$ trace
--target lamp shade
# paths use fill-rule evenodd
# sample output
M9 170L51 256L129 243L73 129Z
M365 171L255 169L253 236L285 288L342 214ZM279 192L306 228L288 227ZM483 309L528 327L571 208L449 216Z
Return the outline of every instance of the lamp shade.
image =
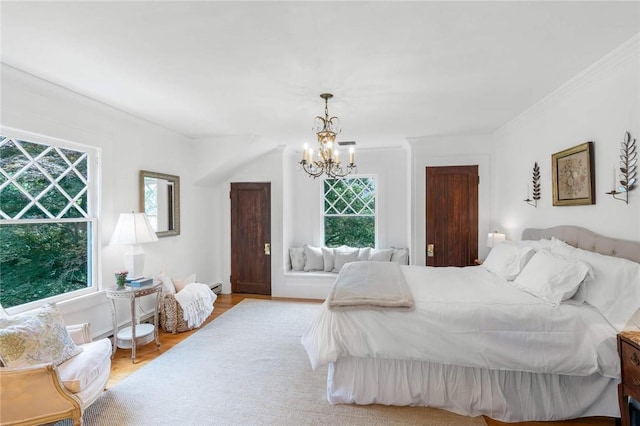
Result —
M110 245L134 245L158 241L156 234L148 219L144 213L121 213L110 241Z
M497 233L499 232L495 231L493 232L488 234L487 241L487 247L491 248L500 243L501 242L505 241L505 234Z

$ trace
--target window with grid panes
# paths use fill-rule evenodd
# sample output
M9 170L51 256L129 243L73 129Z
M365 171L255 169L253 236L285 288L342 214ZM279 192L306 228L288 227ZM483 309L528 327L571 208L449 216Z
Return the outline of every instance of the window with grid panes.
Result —
M61 300L93 291L92 264L95 249L93 242L96 218L94 201L96 186L93 167L96 163L97 150L47 138L29 141L0 135L0 304L5 308L20 306L28 307L36 302L47 300Z
M324 179L323 204L324 243L328 247L337 247L343 245L354 247L375 247L376 229L376 185L374 177L361 176L338 179Z

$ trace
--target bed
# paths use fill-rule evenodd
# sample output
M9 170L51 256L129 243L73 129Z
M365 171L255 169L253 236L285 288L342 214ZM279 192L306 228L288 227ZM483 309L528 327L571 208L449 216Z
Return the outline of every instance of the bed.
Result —
M436 268L420 266L400 266L416 307L412 310L374 309L334 310L324 303L302 337L302 341L314 369L328 365L327 396L330 403L429 406L446 409L467 416L485 415L501 421L556 420L593 416L619 417L617 386L620 380L616 335L640 309L640 242L607 238L579 227L564 226L548 229L525 229L520 243L506 243L504 247L515 246L527 252L528 258L515 266L519 273L512 277L513 261L503 270L486 265L461 268ZM526 288L527 278L535 271L534 279L549 273L540 259L574 265L585 275L572 290L562 281L555 287ZM484 263L496 263L501 249L494 248Z

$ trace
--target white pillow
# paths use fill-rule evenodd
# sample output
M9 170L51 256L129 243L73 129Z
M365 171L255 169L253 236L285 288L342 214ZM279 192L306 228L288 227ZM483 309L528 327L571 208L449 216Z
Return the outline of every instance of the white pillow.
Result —
M393 250L392 255L390 260L391 262L395 262L402 265L408 265L409 263L409 249L407 248L393 248Z
M339 272L345 264L350 262L354 262L358 260L359 249L354 249L335 250L335 259L334 272Z
M296 248L290 248L289 251L291 266L293 271L303 271L305 264L305 259L304 250L301 246Z
M582 282L593 278L593 273L589 265L579 260L564 257L545 250L540 250L531 258L512 284L514 286L537 297L547 301L557 306L562 302L574 296Z
M550 251L566 256L571 256L575 254L576 248L559 239L552 237L551 242L551 246Z
M523 240L515 242L516 243L521 246L525 246L530 247L537 250L542 249L551 249L552 245L553 245L552 240L546 239L542 239L538 240Z
M535 254L535 250L530 247L520 245L509 241L505 241L493 247L489 254L481 266L482 267L509 281L514 280L522 270L530 258Z
M585 301L599 310L602 315L608 320L617 331L622 331L629 320L640 307L640 264L628 260L600 254L580 249L574 249L574 256L587 263L593 268L595 279L585 283L586 292Z
M370 255L369 260L372 261L376 261L389 262L391 259L393 253L393 249L371 249L370 251Z
M310 246L305 244L303 247L305 256L305 260L304 271L323 271L324 268L323 255L322 251L320 247L316 247Z
M180 292L187 284L194 283L196 282L196 274L192 274L188 276L181 279L173 279L173 283L175 287L176 292Z
M334 257L335 259L334 250L336 249L325 247L321 247L322 254L323 258L323 266L324 266L323 270L326 272L332 272L334 267Z
M6 367L26 367L42 363L52 363L57 366L83 351L82 347L75 345L65 325L57 306L52 302L44 305L35 312L29 312L0 319L0 359Z
M162 284L164 294L165 293L170 294L174 294L176 293L176 289L172 279L162 270L158 276L158 280L160 280Z
M357 261L368 261L370 256L371 249L370 247L366 247L364 248L359 248L358 256L357 257Z

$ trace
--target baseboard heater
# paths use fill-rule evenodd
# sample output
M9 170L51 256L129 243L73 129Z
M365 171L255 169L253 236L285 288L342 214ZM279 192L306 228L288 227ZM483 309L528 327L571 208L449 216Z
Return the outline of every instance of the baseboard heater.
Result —
M217 295L221 293L222 287L222 283L211 283L213 284L209 284L209 286L213 292Z

